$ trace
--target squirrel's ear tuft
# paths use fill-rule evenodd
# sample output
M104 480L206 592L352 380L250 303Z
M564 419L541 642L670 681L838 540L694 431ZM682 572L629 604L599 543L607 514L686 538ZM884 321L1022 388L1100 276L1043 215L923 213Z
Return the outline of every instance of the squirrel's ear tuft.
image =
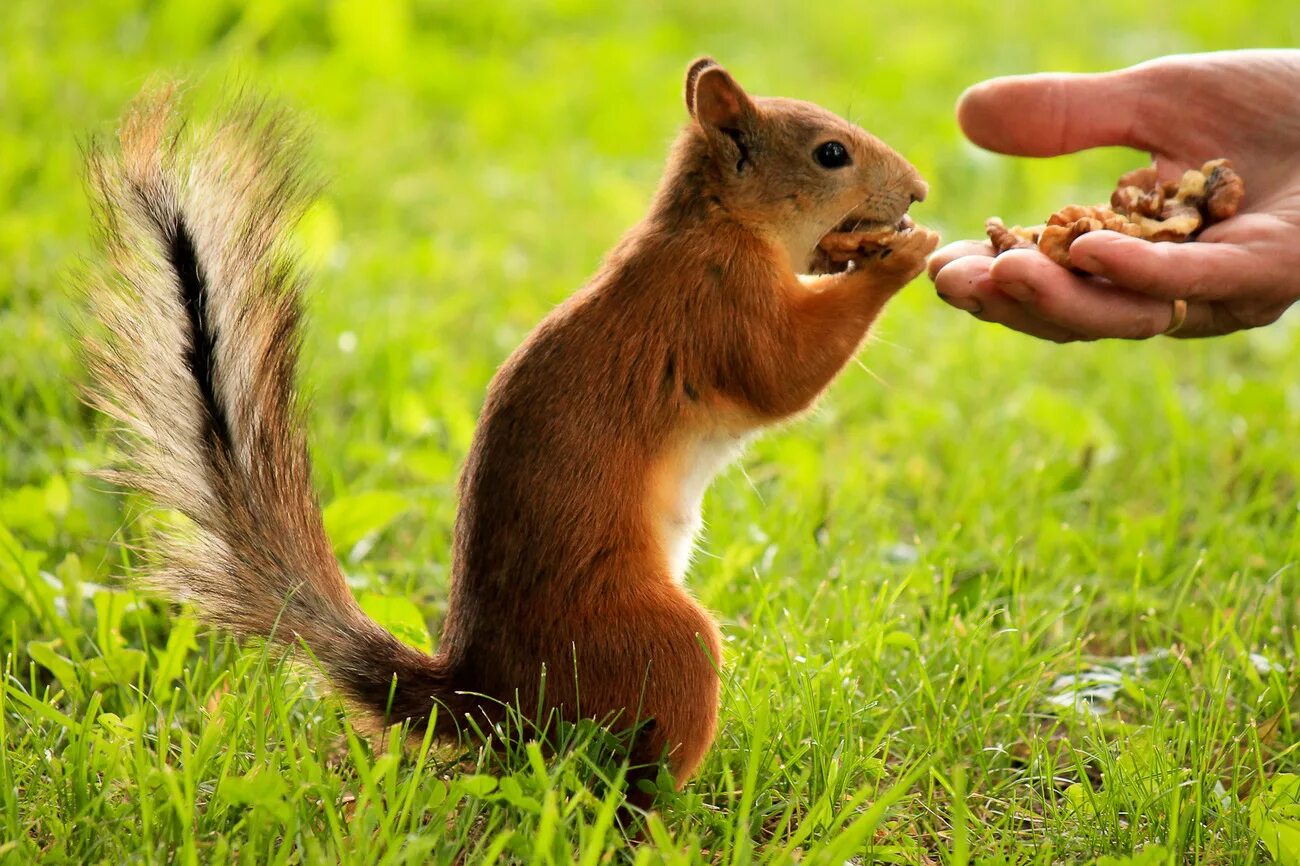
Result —
M693 85L687 103L696 121L706 128L730 130L746 127L755 114L755 107L743 89L724 68L710 61L701 60L691 67L692 77L688 75L688 86Z
M695 117L695 91L697 80L701 72L708 68L718 66L717 62L712 57L701 57L692 62L687 71L685 81L685 102L691 116Z

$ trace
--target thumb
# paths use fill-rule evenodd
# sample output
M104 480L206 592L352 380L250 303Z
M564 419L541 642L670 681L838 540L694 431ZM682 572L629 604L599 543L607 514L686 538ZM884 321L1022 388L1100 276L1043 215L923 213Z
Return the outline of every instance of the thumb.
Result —
M1146 134L1153 126L1142 110L1143 90L1151 87L1142 67L1097 74L1050 73L996 78L972 86L959 98L957 118L966 136L977 145L996 152L1028 156L1054 156L1100 146L1126 146L1149 151L1158 150Z

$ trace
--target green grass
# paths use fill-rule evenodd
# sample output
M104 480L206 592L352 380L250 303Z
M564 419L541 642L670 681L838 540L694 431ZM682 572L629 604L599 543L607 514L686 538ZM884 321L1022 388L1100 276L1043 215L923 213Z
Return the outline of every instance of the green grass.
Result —
M580 283L647 205L669 140L683 118L678 78L693 55L714 53L752 90L813 98L874 130L919 165L934 193L915 215L953 238L977 233L986 214L1032 220L1063 202L1094 199L1142 155L1111 150L1041 163L990 157L961 142L950 107L964 85L989 75L1049 68L1102 69L1169 52L1298 42L1300 30L1291 2L905 3L560 3L306 2L8 0L0 27L0 741L0 859L16 862L402 863L406 862L865 863L1300 863L1295 799L1300 769L1300 525L1300 335L1292 318L1264 331L1205 342L1047 346L945 308L921 282L893 303L859 367L851 366L815 415L763 438L707 496L708 534L688 584L723 623L726 651L720 733L697 779L665 800L641 846L624 841L609 824L618 797L598 734L586 728L555 758L522 744L504 767L492 756L383 748L352 733L340 711L278 652L244 648L124 586L155 516L86 476L110 459L104 428L78 402L67 275L93 247L79 176L79 141L103 131L153 72L188 75L200 111L242 83L284 99L312 120L330 187L302 229L314 275L304 368L319 486L349 579L413 639L436 633L445 608L454 480L490 373L536 321ZM1071 681L1098 689L1091 703L1071 698Z

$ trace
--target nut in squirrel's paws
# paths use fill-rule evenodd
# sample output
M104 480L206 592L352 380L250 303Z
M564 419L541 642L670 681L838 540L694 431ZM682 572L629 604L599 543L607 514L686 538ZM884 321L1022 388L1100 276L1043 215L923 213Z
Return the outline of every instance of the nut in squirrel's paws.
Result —
M986 221L986 231L997 255L1012 249L1037 249L1063 267L1074 270L1069 255L1069 247L1081 234L1104 229L1151 241L1190 241L1204 228L1235 215L1244 196L1244 183L1226 158L1205 162L1200 170L1190 169L1177 181L1159 183L1154 166L1138 169L1121 176L1108 204L1093 206L1068 205L1053 213L1045 225L1007 227L997 216Z
M852 268L868 268L874 271L895 274L910 274L905 279L911 279L924 267L925 259L938 245L939 237L935 232L915 224L910 217L904 216L895 226L858 230L845 227L824 236L819 244L814 265L814 273L836 273Z

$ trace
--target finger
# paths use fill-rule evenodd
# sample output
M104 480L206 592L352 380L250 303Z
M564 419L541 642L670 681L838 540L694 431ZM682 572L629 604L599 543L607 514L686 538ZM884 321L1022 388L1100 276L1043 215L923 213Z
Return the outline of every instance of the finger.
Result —
M1052 73L997 78L974 85L959 98L957 118L965 134L974 144L997 152L1029 156L1054 156L1099 146L1122 145L1150 151L1157 150L1152 141L1149 112L1142 109L1146 75L1143 67L1098 74L1074 74Z
M1056 342L1069 342L1080 339L1079 335L1036 317L1015 299L998 290L988 272L993 259L985 256L968 256L954 260L936 275L936 291L945 302L984 321L993 322L1035 337Z
M1013 250L997 258L990 268L990 277L998 289L1015 298L1029 311L1043 320L1088 338L1144 339L1161 334L1173 321L1173 307L1170 301L1128 291L1094 278L1077 276L1062 268L1036 250Z
M975 316L983 321L999 324L1005 327L1033 337L1058 343L1074 342L1086 338L1068 329L1044 320L1017 300L995 288L991 288L980 295L982 307L981 312Z
M934 280L940 270L955 259L967 256L992 257L994 253L991 243L969 240L950 243L930 256L927 267L930 278Z
M1234 321L1226 314L1221 305L1214 303L1188 302L1183 322L1169 335L1181 339L1217 336L1233 332L1242 328L1241 324Z
M1161 299L1216 300L1239 298L1244 294L1266 290L1276 284L1267 257L1262 257L1239 245L1226 243L1152 243L1109 231L1084 234L1070 248L1071 261L1081 268L1135 292Z
M1179 338L1192 338L1218 336L1270 324L1278 319L1290 305L1286 303L1278 303L1244 310L1228 302L1190 302L1187 307L1184 323L1168 335Z
M976 255L960 257L950 262L937 272L934 278L936 292L940 298L951 305L977 315L982 307L980 295L994 289L989 271L994 258Z

